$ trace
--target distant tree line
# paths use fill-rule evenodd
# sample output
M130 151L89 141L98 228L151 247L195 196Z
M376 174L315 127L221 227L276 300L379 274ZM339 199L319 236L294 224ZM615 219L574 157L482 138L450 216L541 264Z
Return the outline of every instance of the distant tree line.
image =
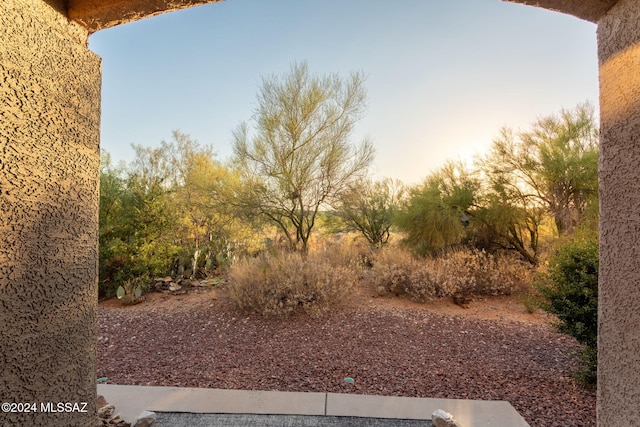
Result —
M540 262L541 244L574 234L577 230L597 227L597 190L598 136L594 108L587 103L537 120L526 132L503 128L488 152L472 166L449 161L418 185L406 188L400 181L385 179L374 181L367 176L375 155L371 141L351 142L354 126L364 113L366 102L363 73L353 72L347 79L335 74L316 76L304 62L293 64L288 74L263 78L251 122L239 125L233 133L233 158L225 164L217 160L211 147L201 145L185 134L174 131L171 140L155 148L135 146L135 158L129 165L113 165L107 152L102 152L100 195L100 293L112 294L116 286L135 277L207 274L242 254L259 250L268 236L281 235L289 250L305 253L321 219L331 231L356 231L375 249L387 244L393 232L419 256L433 255L461 245L469 245L489 251L513 251L532 264Z
M526 131L516 132L507 128L502 129L489 150L472 168L464 164L450 162L426 178L423 184L411 188L399 208L396 223L405 234L405 242L421 254L434 253L459 244L470 244L489 251L502 250L515 251L534 265L539 261L541 236L551 241L558 237L570 236L580 229L597 227L598 203L598 132L593 106L583 103L572 110L562 110L559 115L552 115L539 119Z

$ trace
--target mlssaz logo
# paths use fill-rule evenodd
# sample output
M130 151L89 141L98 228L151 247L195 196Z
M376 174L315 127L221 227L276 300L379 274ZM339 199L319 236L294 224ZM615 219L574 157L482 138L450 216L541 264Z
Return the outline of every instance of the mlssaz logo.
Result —
M55 413L61 412L64 413L76 412L80 413L84 413L88 412L86 402L73 403L69 402L41 402L40 407L40 412Z

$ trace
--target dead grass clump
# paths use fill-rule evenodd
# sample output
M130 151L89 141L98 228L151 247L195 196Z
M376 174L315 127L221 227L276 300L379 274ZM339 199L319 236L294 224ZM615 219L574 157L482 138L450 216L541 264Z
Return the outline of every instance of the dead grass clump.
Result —
M258 313L265 316L285 317L300 313L304 313L316 316L326 313L347 295L352 288L355 280L354 273L347 267L340 265L332 265L317 253L311 253L305 258L296 252L295 253L264 254L257 258L246 258L233 264L229 272L230 296L240 308Z
M408 251L401 248L388 247L375 254L369 280L378 294L404 295L414 300L423 302L435 298L451 297L455 294L474 295L510 295L517 290L526 288L530 275L531 268L525 265L514 257L505 255L501 256L493 255L473 249L460 249L435 257L424 259L416 259Z

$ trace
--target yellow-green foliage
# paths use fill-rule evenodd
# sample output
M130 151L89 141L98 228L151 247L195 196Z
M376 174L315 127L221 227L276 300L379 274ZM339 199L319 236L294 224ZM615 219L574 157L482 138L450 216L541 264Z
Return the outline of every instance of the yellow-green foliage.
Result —
M426 259L417 259L405 250L395 247L379 251L374 258L370 281L379 294L405 295L417 301L427 301L434 298L447 297L459 293L470 295L509 295L528 282L531 268L511 256L497 256L473 249L460 249Z
M353 287L356 277L354 270L344 265L333 265L321 250L304 256L298 253L263 254L256 258L245 258L232 265L229 272L230 295L240 308L267 316L288 316L300 313L319 315L327 312L346 296Z

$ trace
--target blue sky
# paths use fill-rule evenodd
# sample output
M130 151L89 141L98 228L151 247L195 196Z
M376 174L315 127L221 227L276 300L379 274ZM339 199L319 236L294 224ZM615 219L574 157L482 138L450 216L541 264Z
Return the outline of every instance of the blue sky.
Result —
M346 76L351 70L362 70L367 76L368 108L354 135L354 142L368 136L373 140L377 153L372 176L397 178L415 184L449 159L470 159L474 153L484 152L502 126L525 129L534 119L587 100L597 104L598 90L595 24L546 10L493 0L330 0L231 0L165 14L98 32L90 37L89 47L103 58L101 145L117 160L132 160L131 143L153 146L171 138L171 131L177 129L204 144L212 145L221 161L231 156L231 132L239 123L251 117L262 76L285 73L294 61L307 60L313 73L337 72Z

